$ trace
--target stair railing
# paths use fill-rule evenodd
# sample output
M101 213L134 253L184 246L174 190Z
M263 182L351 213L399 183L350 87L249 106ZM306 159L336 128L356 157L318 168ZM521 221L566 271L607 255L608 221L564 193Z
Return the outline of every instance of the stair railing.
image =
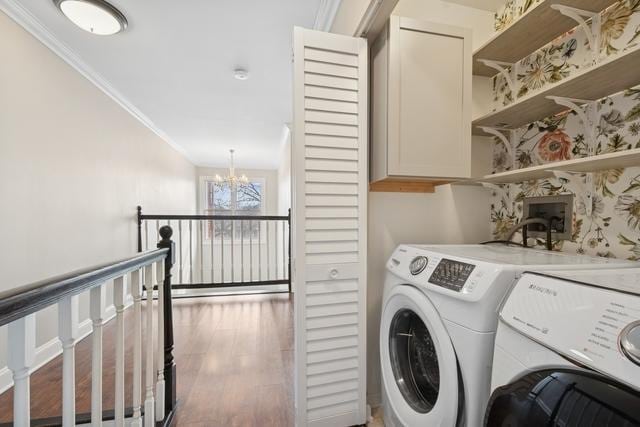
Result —
M50 306L58 305L58 332L63 351L62 406L62 418L56 422L49 421L47 425L73 426L89 422L94 426L100 426L104 421L113 419L115 426L140 426L170 425L176 404L176 368L173 356L173 329L171 287L171 271L175 256L175 245L171 238L173 232L169 226L163 226L159 231L161 238L157 245L157 249L139 253L134 256L76 271L0 293L0 326L8 325L8 368L12 371L14 384L13 425L17 427L28 427L32 423L30 411L30 377L35 355L36 313ZM75 414L75 346L78 341L79 295L84 292L90 293L90 316L93 326L92 341L91 414ZM116 340L115 349L115 389L107 391L115 395L115 407L113 411L103 411L102 362L102 338L105 319L107 283L113 282L113 298L115 309ZM125 307L132 298L133 309L133 354L132 407L125 407ZM143 351L146 359L143 385ZM131 299L125 294L128 284L131 294ZM153 303L155 289L158 303Z
M230 215L208 214L189 215L163 214L143 214L141 206L137 206L138 251L142 251L152 246L155 242L157 230L165 224L175 229L176 253L175 279L172 284L173 289L186 290L232 288L236 289L258 287L291 292L291 211L286 215Z

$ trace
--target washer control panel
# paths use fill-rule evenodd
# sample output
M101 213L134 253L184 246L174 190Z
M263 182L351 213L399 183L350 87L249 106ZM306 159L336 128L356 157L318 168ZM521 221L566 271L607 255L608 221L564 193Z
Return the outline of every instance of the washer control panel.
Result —
M433 284L439 286L458 292L462 290L474 269L474 265L466 263L445 258L442 258L433 271L428 281Z
M415 276L421 273L427 266L429 261L427 257L423 256L417 256L412 259L412 260L409 266L409 270L411 275Z

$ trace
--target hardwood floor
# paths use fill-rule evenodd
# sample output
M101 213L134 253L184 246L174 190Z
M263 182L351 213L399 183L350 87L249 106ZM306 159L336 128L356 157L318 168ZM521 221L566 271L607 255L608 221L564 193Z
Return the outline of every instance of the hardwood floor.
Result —
M175 356L177 367L177 391L178 405L174 426L293 426L293 302L289 294L264 294L259 295L225 296L174 299L174 312ZM59 356L31 376L31 407L32 419L55 417L61 415L61 383L62 361ZM91 335L76 345L76 405L78 413L90 412L91 368ZM105 410L113 408L113 396L115 364L114 345L114 320L106 325L104 337L104 352L103 404ZM132 362L133 344L131 338L132 328L127 327L126 348L126 406L132 406ZM10 422L12 418L12 389L0 395L0 422ZM125 321L129 320L131 310L127 310Z

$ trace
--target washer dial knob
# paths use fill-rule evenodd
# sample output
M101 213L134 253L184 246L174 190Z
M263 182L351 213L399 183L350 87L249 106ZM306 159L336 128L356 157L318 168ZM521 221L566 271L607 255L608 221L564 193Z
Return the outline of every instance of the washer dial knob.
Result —
M637 365L640 365L640 320L628 324L621 332L619 337L620 347L627 358Z
M428 263L428 258L424 256L416 256L411 262L409 268L410 273L415 276L416 275L420 274L426 267Z

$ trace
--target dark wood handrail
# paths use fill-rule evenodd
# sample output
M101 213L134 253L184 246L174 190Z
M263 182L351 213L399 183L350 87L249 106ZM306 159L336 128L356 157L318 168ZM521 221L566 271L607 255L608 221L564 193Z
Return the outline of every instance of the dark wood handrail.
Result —
M20 287L5 291L0 293L0 326L37 312L59 301L65 297L78 294L111 279L116 278L154 262L166 259L170 253L169 247L139 253L119 260L101 264L78 270L52 278L36 282Z
M289 221L289 216L265 215L208 215L204 214L186 215L170 215L172 214L154 215L140 214L139 219L142 220L246 220L252 220L256 221L261 220L279 221Z

